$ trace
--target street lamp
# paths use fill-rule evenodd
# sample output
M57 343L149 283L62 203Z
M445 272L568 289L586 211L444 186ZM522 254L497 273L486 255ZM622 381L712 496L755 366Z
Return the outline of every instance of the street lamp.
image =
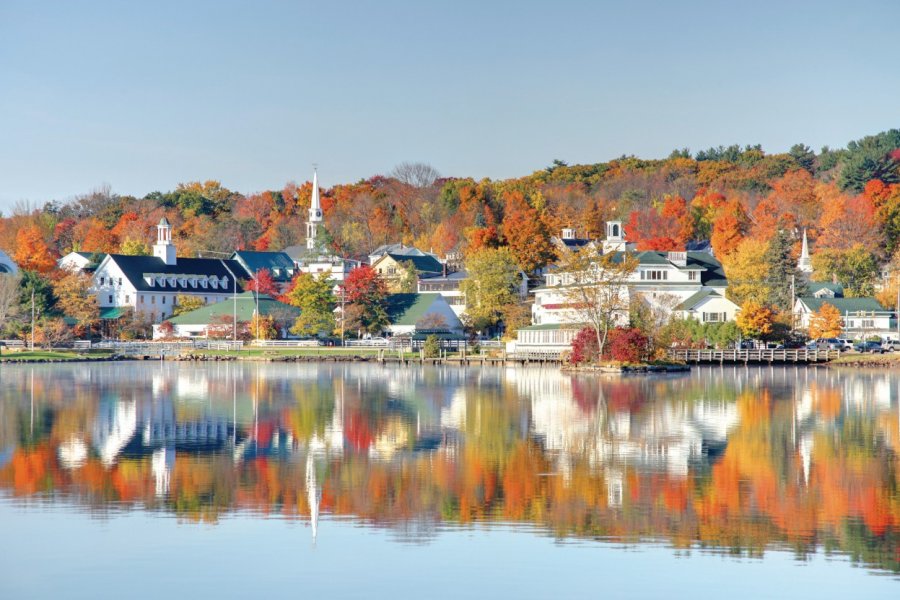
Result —
M231 275L233 283L233 342L236 342L236 300L237 294L236 289L237 283L237 279L232 270L228 266L224 259L220 259L221 263L225 268Z

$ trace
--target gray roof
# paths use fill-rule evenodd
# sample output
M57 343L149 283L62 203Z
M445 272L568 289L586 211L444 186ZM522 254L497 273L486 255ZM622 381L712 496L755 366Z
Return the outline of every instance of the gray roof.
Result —
M675 310L684 311L688 311L692 310L702 302L708 298L714 297L715 298L720 298L725 297L721 293L715 290L707 288L699 291L690 296L675 308Z
M234 284L229 268L237 278L250 278L249 274L237 261L201 258L178 258L176 265L167 265L161 258L150 256L136 256L109 254L108 260L115 262L123 272L125 276L138 291L203 293L203 291L213 293L231 291ZM221 279L227 277L229 282L226 290L207 288L196 288L189 285L182 286L180 281L176 280L176 286L157 287L148 285L144 278L145 273L172 275L192 275L214 277ZM238 281L237 292L243 291Z

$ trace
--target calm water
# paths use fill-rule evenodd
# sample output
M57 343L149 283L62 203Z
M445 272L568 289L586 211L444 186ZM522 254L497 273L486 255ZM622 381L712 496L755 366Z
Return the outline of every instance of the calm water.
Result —
M312 597L682 597L716 593L728 597L896 597L900 592L900 374L832 371L823 369L709 368L678 376L618 379L574 378L550 369L407 369L362 365L120 364L0 368L0 598L89 598L262 597L273 594Z

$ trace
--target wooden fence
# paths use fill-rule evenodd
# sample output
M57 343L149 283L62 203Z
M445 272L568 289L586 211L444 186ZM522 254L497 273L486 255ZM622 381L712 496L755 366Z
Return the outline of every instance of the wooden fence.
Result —
M722 363L726 362L739 363L748 363L752 362L761 363L811 363L826 362L839 357L841 353L836 350L779 349L757 349L755 350L673 350L669 351L670 358L691 363Z

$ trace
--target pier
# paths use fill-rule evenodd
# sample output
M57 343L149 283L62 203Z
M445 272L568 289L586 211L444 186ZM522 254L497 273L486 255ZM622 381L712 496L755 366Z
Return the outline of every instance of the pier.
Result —
M824 363L837 358L841 355L840 351L834 350L778 349L734 350L673 350L669 351L669 357L674 360L690 363L746 363L765 363L769 364L794 363Z

